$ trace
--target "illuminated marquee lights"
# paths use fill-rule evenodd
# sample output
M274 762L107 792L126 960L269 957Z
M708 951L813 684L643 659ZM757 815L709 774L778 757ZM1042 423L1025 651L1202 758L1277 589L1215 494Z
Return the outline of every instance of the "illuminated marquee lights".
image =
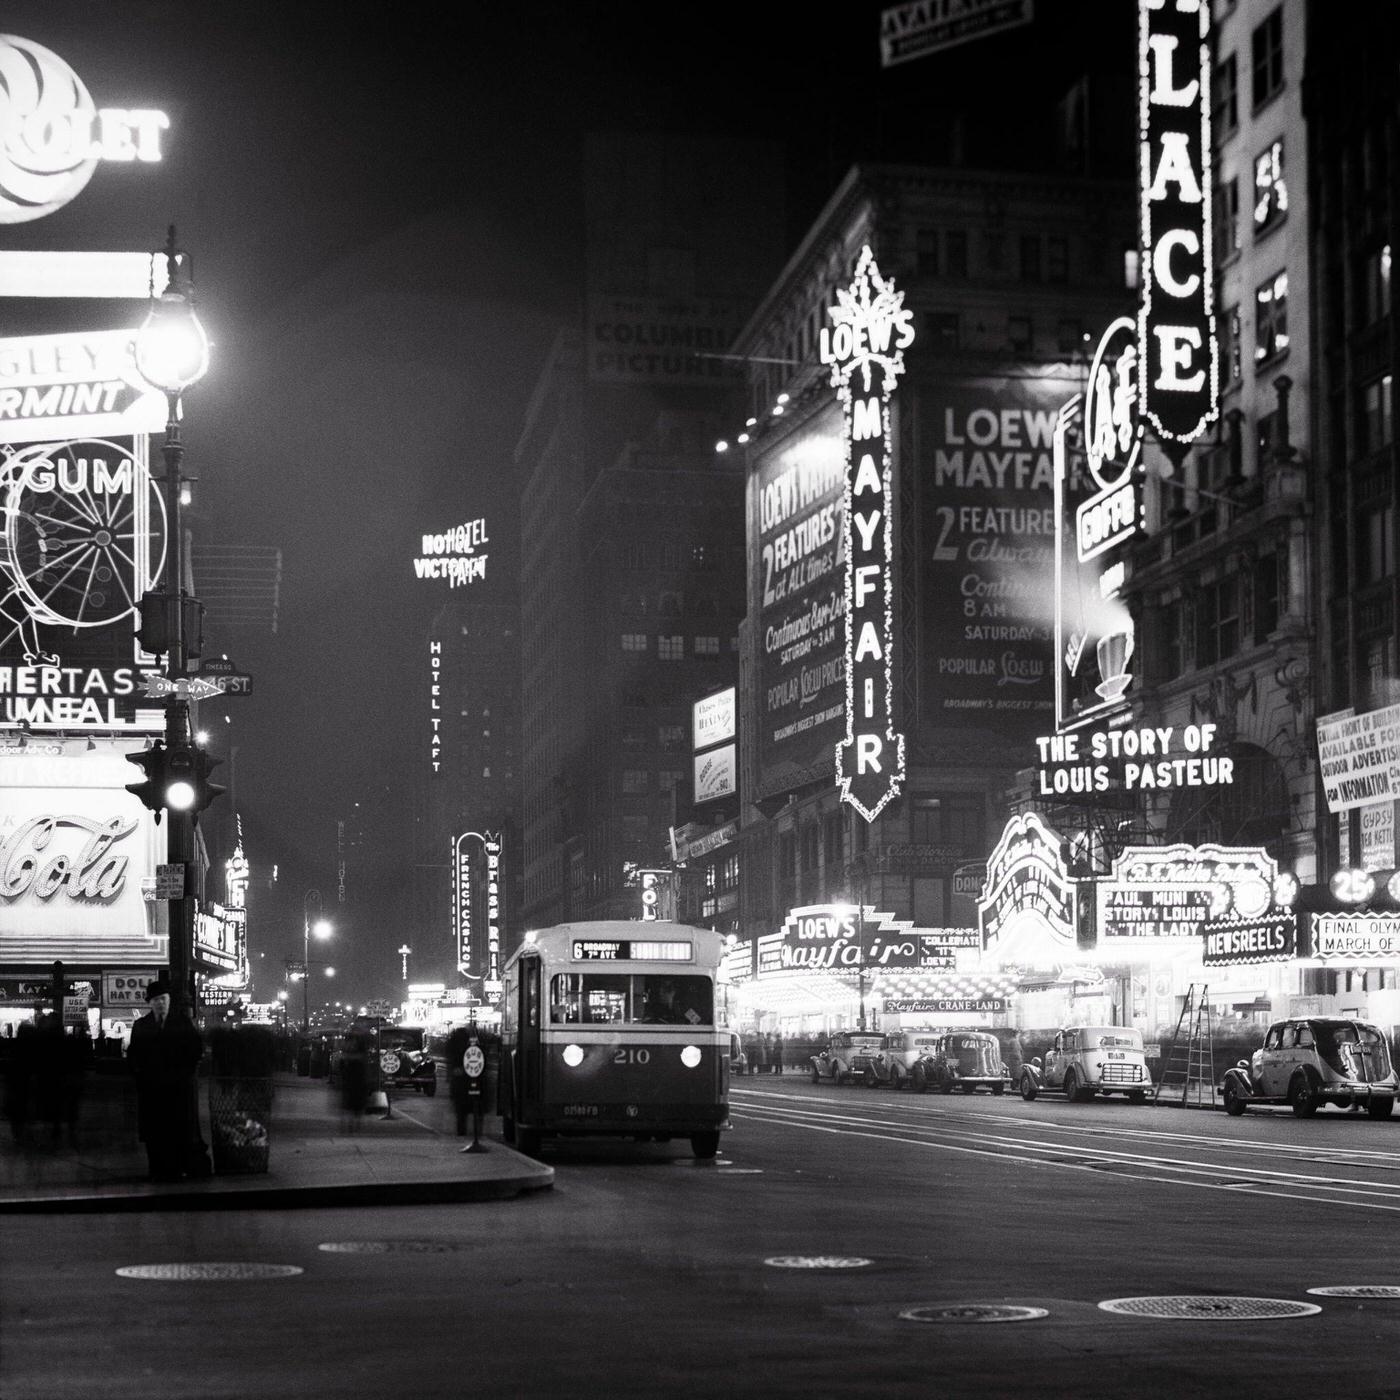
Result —
M1211 221L1211 169L1209 7L1205 0L1139 0L1140 219L1142 288L1138 318L1140 410L1170 451L1194 441L1218 415L1218 351L1214 323Z
M482 839L487 863L487 969L485 985L488 1003L499 1006L502 993L501 978L501 920L500 885L502 842L500 834L488 834Z
M81 78L56 54L31 40L0 34L0 86L7 97L0 118L0 225L27 222L49 215L75 197L87 185L99 161L154 162L161 160L160 136L170 125L166 113L150 109L96 108Z
M485 518L478 518L441 533L421 536L421 554L414 561L415 574L420 579L446 579L453 589L485 578L488 555L477 551L478 546L489 544Z
M901 789L905 771L905 737L893 729L893 469L889 402L904 367L903 352L914 340L912 313L903 307L903 295L880 276L870 246L863 247L850 288L837 291L838 305L827 310L833 325L820 329L820 359L831 367L831 380L845 413L845 492L842 525L844 554L846 737L835 749L836 774L842 801L850 803L869 823Z

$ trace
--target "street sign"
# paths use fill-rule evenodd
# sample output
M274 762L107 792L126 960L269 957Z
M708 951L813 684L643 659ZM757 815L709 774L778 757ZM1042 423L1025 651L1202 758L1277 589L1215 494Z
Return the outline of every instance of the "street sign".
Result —
M186 867L184 863L171 864L158 864L156 868L156 889L155 898L160 899L183 899L186 891Z
M232 660L226 657L205 659L198 673L200 676L211 677L217 675L233 674L237 672L237 666Z
M212 698L224 694L224 687L218 681L197 676L172 679L155 675L143 676L142 687L146 695L153 698L172 697L194 701Z
M478 1078L484 1073L485 1065L485 1057L479 1045L472 1042L463 1054L463 1068L468 1078Z
M210 680L218 686L222 695L228 696L250 695L252 688L252 676L246 673L222 673L207 677L202 670L198 678Z
M164 395L145 382L136 371L133 349L134 331L118 330L0 339L0 443L38 442L156 432L164 427L169 411Z

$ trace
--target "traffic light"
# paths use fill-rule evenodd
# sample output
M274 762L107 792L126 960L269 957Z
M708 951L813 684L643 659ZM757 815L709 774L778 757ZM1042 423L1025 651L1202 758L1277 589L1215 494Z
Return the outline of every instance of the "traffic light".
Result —
M189 812L196 816L225 791L223 786L209 781L209 774L222 761L191 744L178 744L168 749L157 739L148 750L126 755L127 760L141 768L146 775L144 780L127 785L127 789L156 814L157 823L165 810Z
M126 754L126 759L140 768L146 776L143 780L125 785L126 789L137 797L143 805L155 812L157 824L165 807L165 777L167 753L162 742L157 740L147 749L140 752Z
M169 750L165 756L163 792L163 805L175 811L189 811L196 816L226 791L223 786L209 781L209 773L223 761L212 757L204 750L192 744L181 744Z

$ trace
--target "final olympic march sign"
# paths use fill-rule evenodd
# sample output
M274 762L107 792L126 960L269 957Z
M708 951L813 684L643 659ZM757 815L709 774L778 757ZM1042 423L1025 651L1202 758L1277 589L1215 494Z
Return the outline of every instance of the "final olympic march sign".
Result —
M882 278L869 245L863 247L850 288L837 291L838 305L827 310L833 325L820 330L820 361L831 366L831 382L845 411L845 498L842 525L845 565L845 631L846 737L835 750L836 775L842 797L870 823L901 789L905 768L905 737L893 727L893 458L889 401L904 369L903 352L914 340L912 313L903 306L903 294Z

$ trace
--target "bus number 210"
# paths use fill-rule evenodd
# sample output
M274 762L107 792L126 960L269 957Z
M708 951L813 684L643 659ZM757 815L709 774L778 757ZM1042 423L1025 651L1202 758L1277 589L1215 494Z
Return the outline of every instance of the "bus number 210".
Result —
M650 1062L650 1050L645 1047L625 1047L614 1050L613 1064L635 1064L644 1065Z

